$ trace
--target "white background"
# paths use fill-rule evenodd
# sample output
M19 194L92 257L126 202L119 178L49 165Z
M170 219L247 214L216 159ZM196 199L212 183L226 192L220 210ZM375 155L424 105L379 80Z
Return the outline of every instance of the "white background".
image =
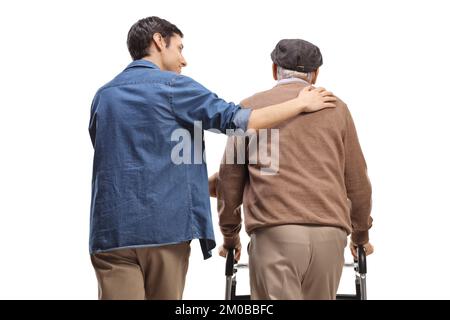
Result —
M449 299L450 281L447 276L450 260L448 255L450 214L449 194L450 164L449 140L450 136L448 79L450 68L448 1L220 1L41 1L3 1L0 5L0 162L0 299L97 299L97 283L88 252L89 206L93 151L87 130L91 100L97 89L122 70L130 61L126 46L126 35L131 25L140 18L156 14L174 23L184 32L185 56L189 64L184 72L227 100L237 102L253 93L272 87L270 52L280 38L302 38L319 45L324 58L318 84L330 89L347 103L353 115L368 165L373 187L373 227L371 239L376 251L368 260L368 294L370 299ZM224 260L216 255L207 261L202 260L199 246L197 240L193 244L184 299L222 299L224 294ZM217 171L226 138L208 132L206 145L209 173ZM352 278L342 279L345 291L352 290ZM212 200L213 216L216 223L216 203ZM216 240L220 244L220 232L216 228Z

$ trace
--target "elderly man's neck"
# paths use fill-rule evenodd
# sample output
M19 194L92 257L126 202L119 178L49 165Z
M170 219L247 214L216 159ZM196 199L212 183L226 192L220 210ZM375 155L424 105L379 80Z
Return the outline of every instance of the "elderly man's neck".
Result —
M277 80L277 84L281 84L296 83L301 83L309 85L312 83L310 82L306 79L295 77L288 77L290 78L285 78L279 79Z
M312 84L313 77L312 73L304 73L296 71L285 69L279 66L277 66L276 74L277 76L278 83L303 82L302 83Z

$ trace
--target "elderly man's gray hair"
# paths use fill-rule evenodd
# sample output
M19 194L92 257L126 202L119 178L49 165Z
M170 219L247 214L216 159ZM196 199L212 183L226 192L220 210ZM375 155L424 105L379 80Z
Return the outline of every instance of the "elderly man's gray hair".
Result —
M310 73L304 73L296 71L285 69L279 66L277 66L277 76L278 80L284 79L295 78L299 78L308 82L312 82L312 74Z

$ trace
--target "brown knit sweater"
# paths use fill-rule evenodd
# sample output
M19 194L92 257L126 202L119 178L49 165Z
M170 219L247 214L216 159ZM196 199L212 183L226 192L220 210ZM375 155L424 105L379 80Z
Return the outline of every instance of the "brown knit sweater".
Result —
M255 138L248 138L245 143L247 151L245 164L226 164L222 161L217 182L219 222L226 247L234 247L239 240L239 233L241 226L241 203L244 208L245 227L248 234L258 228L287 224L302 224L336 226L345 229L355 244L365 244L368 240L368 231L372 224L371 211L371 186L367 173L365 160L361 150L353 120L347 107L342 101L338 100L337 107L312 113L304 113L279 125L279 156L278 175L261 175L261 169L268 166L259 159L257 163L249 164L249 143L253 143ZM242 101L241 106L255 109L282 102L296 97L306 84L296 82L280 84L269 90L257 94ZM267 143L257 139L259 148L267 148L269 157L271 153L271 133L269 129ZM241 140L231 136L227 143L227 148L235 148Z

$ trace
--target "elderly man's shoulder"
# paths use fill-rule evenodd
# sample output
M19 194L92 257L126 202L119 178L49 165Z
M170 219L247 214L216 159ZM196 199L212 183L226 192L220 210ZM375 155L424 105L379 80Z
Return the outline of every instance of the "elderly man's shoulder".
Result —
M258 100L266 91L262 91L264 92L259 92L252 95L244 99L239 103L242 107L247 108L253 107L253 105L255 102L255 100Z
M256 93L242 100L239 104L240 105L245 108L249 108L262 107L273 104L276 104L281 102L285 99L280 99L280 97L275 94L274 93L274 88L273 88L259 92ZM280 101L277 100L282 100Z
M258 92L242 100L242 101L238 104L244 108L250 108L259 107L267 105L280 103L296 97L299 91L290 90L290 92L285 92L281 90L284 89L279 87L275 87L268 90ZM347 105L343 100L336 96L337 99L336 104L336 111L345 113L349 112Z
M337 96L335 97L337 98L336 105L337 107L342 108L346 110L348 110L347 104L340 98Z

